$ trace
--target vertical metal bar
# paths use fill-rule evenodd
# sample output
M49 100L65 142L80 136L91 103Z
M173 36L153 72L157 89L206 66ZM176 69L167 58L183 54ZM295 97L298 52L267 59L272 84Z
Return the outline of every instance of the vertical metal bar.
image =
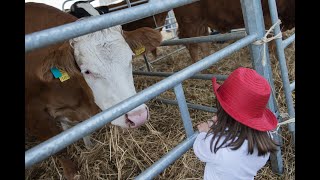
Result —
M180 111L183 122L184 127L186 131L187 137L189 137L194 133L192 124L188 109L186 102L186 101L183 90L182 84L180 83L174 87L174 91L177 98L178 104Z
M263 15L261 4L260 0L240 0L242 8L243 16L247 33L249 35L253 34L257 34L260 40L264 36L265 30ZM274 90L273 86L273 81L272 77L269 57L267 45L266 46L266 63L262 63L262 55L263 45L256 45L250 44L250 51L252 59L254 69L268 80L270 84L272 89ZM281 154L281 150L279 146L276 152L270 155L272 170L277 173L282 174L283 172L283 164ZM268 106L272 112L277 112L277 108L273 94L271 94L268 104ZM273 139L279 143L279 136L275 134Z
M290 85L290 91L293 91L295 88L295 81L293 81Z
M151 69L147 58L145 54L143 54L143 57L147 68L148 72L151 72Z
M126 2L129 8L131 7L131 5L130 0L126 0Z
M282 38L280 39L275 39L276 46L276 50L280 66L282 80L284 89L287 107L290 118L294 118L295 116L295 111L293 105L292 93L291 92L289 79L285 56L282 42ZM269 7L271 18L273 25L278 20L278 16L276 4L275 0L269 0ZM288 130L292 133L293 143L295 143L295 123L292 123L288 124ZM281 33L280 27L278 24L276 27L275 25L274 33L276 34Z
M151 180L157 175L164 171L165 167L166 168L175 161L192 147L195 140L198 134L198 132L195 132L192 136L188 138L174 148L168 153L156 162L151 166L136 177L135 176L135 180Z

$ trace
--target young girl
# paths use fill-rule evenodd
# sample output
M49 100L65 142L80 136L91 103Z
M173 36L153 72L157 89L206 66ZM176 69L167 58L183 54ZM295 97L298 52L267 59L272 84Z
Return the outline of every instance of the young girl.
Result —
M270 95L271 90L267 80L252 69L240 67L231 73L221 86L217 83L215 78L212 79L213 87L217 100L217 116L213 117L212 121L204 122L197 126L199 133L193 145L194 153L201 161L206 163L204 174L204 180L253 180L258 171L264 166L269 158L270 152L275 152L277 146L268 132L276 128L278 122L275 116L270 110L266 108Z

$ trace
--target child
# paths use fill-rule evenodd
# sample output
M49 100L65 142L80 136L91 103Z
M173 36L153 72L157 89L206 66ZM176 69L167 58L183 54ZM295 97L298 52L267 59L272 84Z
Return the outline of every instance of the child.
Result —
M271 90L267 80L252 69L240 67L233 72L229 76L221 86L217 83L215 78L212 79L213 87L217 100L217 116L213 117L212 121L204 122L198 125L199 134L196 139L193 145L194 153L201 161L206 163L204 174L204 180L253 180L258 171L265 165L269 157L270 153L276 151L277 146L268 132L276 128L278 122L275 116L270 110L266 108L270 95Z

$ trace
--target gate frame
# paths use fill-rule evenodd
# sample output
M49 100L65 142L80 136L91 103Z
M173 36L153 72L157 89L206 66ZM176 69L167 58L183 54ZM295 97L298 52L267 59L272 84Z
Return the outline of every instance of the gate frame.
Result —
M172 88L174 88L184 125L188 136L184 142L180 143L167 154L135 178L146 179L154 177L159 174L167 167L191 148L196 136L198 132L193 132L192 124L190 118L181 83L199 72L211 66L237 50L249 45L254 69L268 80L274 92L274 87L267 45L266 46L266 64L261 64L261 50L263 45L254 45L252 43L262 38L265 32L261 4L260 0L241 0L243 15L245 23L247 35L243 38L215 53L208 56L188 67L179 71L129 98L90 118L46 141L30 149L25 152L25 168L43 160L54 154L78 140L100 128L114 119L131 110L143 103ZM198 1L196 0L163 0L161 4L154 1L149 3L125 9L120 12L115 12L108 14L109 17L103 15L89 18L86 20L76 22L25 35L26 45L25 53L32 50L76 37L109 27L139 19L171 9L180 6ZM294 82L289 84L288 77L285 73L287 69L283 64L283 59L285 60L283 49L295 39L294 35L285 40L277 39L277 51L279 58L281 69L282 78L286 87L286 96L295 87ZM272 170L279 174L283 174L283 167L280 146L278 151L270 156L272 166ZM272 93L268 104L269 108L280 118L274 95ZM275 0L269 0L270 9L275 8ZM290 123L289 128L294 133L294 123ZM277 134L273 138L280 143L280 138ZM77 27L82 25L87 27L77 31ZM290 116L293 117L292 108L288 107ZM97 27L91 27L103 21L105 22ZM126 16L130 14L135 16L128 17L124 19L122 13ZM277 20L277 15L272 15L273 21ZM50 41L46 38L48 35L54 38ZM151 6L155 6L153 11L149 11ZM146 12L141 12L136 10L146 10ZM275 31L280 30L279 25ZM286 97L287 103L291 101ZM45 39L40 36L44 35Z

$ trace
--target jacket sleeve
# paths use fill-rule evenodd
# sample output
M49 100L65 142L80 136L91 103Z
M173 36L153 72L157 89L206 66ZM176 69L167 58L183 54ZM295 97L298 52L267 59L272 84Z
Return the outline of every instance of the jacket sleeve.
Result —
M196 138L196 139L193 145L193 149L195 154L200 160L200 161L205 162L214 162L216 154L215 153L210 151L210 143L212 136L213 135L210 135L206 138L205 139L206 133L204 132L200 132Z

